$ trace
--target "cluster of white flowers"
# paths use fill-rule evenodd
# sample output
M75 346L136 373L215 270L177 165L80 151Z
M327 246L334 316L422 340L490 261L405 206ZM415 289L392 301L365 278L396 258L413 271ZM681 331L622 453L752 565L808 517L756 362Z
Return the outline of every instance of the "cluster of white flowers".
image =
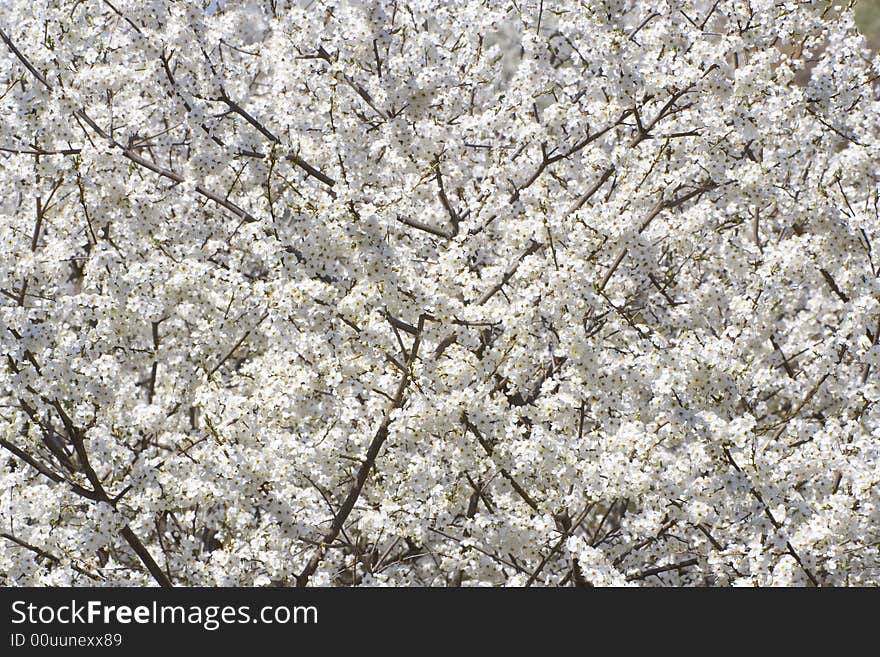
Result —
M763 0L227 0L221 3L144 0L9 0L0 8L0 585L880 585L880 100L880 67L842 3Z

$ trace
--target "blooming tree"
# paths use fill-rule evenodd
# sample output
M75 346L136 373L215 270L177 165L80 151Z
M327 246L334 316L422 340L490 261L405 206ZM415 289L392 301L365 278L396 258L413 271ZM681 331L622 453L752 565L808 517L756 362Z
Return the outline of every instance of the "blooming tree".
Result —
M0 352L0 583L7 585L839 585L880 583L880 364L879 61L866 50L849 8L818 2L755 0L248 0L205 3L164 0L11 0L0 4Z

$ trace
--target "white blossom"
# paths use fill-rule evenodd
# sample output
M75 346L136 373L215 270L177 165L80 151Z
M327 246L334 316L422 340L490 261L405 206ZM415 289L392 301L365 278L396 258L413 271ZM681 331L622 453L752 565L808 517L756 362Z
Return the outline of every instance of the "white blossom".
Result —
M0 3L0 319L0 523L0 585L342 585L387 586L860 585L880 583L880 315L878 179L880 175L880 63L855 29L852 10L829 11L819 2L482 0L261 1L206 3L129 0L14 0Z

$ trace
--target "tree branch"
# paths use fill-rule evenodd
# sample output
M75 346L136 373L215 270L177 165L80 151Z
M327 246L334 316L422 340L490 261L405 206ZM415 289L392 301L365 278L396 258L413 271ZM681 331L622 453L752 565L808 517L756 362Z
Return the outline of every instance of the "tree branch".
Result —
M425 322L433 318L423 313L419 318L417 329L407 363L407 369L401 377L391 404L385 413L383 419L372 440L356 474L355 479L339 509L333 518L330 529L322 536L320 543L296 580L296 587L306 587L311 577L316 571L322 561L327 549L337 538L360 497L369 475L373 469L379 453L388 436L393 412L402 407L406 399L405 394L412 377L412 367L417 357Z

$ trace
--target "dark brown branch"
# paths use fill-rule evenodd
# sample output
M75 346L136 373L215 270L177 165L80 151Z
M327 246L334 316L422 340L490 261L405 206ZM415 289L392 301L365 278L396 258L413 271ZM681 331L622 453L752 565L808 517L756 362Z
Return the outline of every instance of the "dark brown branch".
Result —
M845 303L849 303L850 299L838 286L831 274L824 268L820 268L819 270L824 279L835 295Z
M162 63L163 70L173 89L177 94L185 110L188 112L192 111L191 105L184 97L178 86L171 69L169 58L164 52L159 56ZM225 144L220 138L213 134L209 128L204 122L199 125L205 133L212 139L212 141L222 148L225 148ZM170 89L167 93L168 97L173 99L173 93ZM247 152L241 151L240 153L244 155Z
M31 544L9 533L3 532L0 536L19 546L32 552L40 557L47 559L56 563L61 563L62 559L54 554ZM86 576L95 581L103 581L103 577L97 574L88 571L71 562L70 567L77 572Z
M650 576L658 575L666 572L675 570L680 571L698 564L698 559L692 558L681 562L664 566L660 566L646 569L637 573L627 577L628 581L642 580Z
M817 121L840 137L854 144L863 147L867 146L853 137L843 132L828 122L816 112L809 108L806 111L817 120Z
M32 75L48 89L52 90L52 86L48 81L45 76L38 71L17 48L5 32L0 28L0 39L2 39L13 53L30 72Z
M749 485L751 495L756 499L761 506L764 513L777 530L782 527L782 523L776 519L763 497L751 481L746 474ZM811 570L807 567L798 553L789 541L786 541L787 552L792 556L806 576L815 587L821 587L821 584ZM723 451L729 463L738 473L745 474L735 460L728 447L724 446Z
M666 286L661 285L660 283L652 273L648 273L648 279L669 304L671 306L681 305L685 302L677 302L670 296L666 290Z
M104 4L105 4L115 13L126 21L139 35L143 36L143 33L136 23L126 16L118 9L108 0L103 0Z
M240 116L270 141L281 146L281 140L275 135L261 122L228 96L225 91L221 89L221 94L220 99L231 111ZM302 169L309 175L330 187L335 186L335 180L331 178L301 158L298 154L292 153L288 153L285 157L286 159Z
M718 187L718 184L711 180L700 185L693 190L682 195L665 201L662 197L652 208L637 230L637 234L643 233L650 225L657 216L665 209L671 209L679 207L688 201ZM603 292L611 278L628 253L628 249L625 246L620 252L601 280L597 285L597 290L599 293Z
M637 43L635 39L636 35L651 21L655 18L660 16L660 14L656 12L651 12L642 22L642 23L632 30L628 36L628 39L632 41Z
M436 178L438 186L438 193L441 203L449 216L452 227L452 229L449 233L450 238L458 235L461 217L452 206L448 198L444 188L442 175L440 167L439 155L435 162Z
M538 251L544 245L532 239L529 244L514 260L504 273L500 281L487 290L475 303L478 305L483 305L491 299L516 273L520 265L524 259Z
M58 400L54 400L52 404L59 415L77 454L81 468L98 496L99 500L108 504L115 509L117 503L107 493L100 479L91 465L85 448L83 431L75 425L67 414ZM167 575L154 560L146 547L126 524L121 530L121 535L137 555L149 572L162 587L172 587L173 585Z
M617 121L594 133L589 133L579 142L566 151L551 155L546 154L546 150L542 145L542 160L537 169L522 186L515 187L508 200L509 204L518 200L521 192L531 186L549 166L561 160L566 159L577 153L591 143L622 124L624 120L630 116L634 110L630 109L623 112ZM497 214L488 218L481 226L473 228L468 232L472 235L477 235L487 228L498 216ZM606 181L602 180L597 189ZM578 207L589 198L588 196Z
M152 557L145 545L142 542L133 532L127 524L121 530L121 534L132 549L137 555L153 577L162 587L167 588L174 587L169 577L159 566Z
M242 336L228 352L223 356L220 359L211 370L207 372L207 378L210 379L224 363L228 360L255 329L259 327L268 316L269 312L265 312L254 327L247 329Z
M160 337L158 333L160 321L152 321L151 328L154 355L149 378L147 382L147 392L148 404L152 404L154 399L155 389L158 371L158 360L155 355L159 348Z
M42 421L36 410L32 407L24 400L19 397L19 404L31 421L31 422L39 427L43 434L41 438L42 442L50 451L59 463L71 473L77 472L78 468L75 463L71 460L65 448L63 441L54 430L52 426Z
M524 488L515 479L505 468L500 467L499 472L511 485L515 491L526 504L534 510L539 512L539 507L535 501ZM470 420L466 413L462 413L462 421L466 429L470 431L477 439L479 443L489 457L492 456L494 449L492 444L484 437Z
M785 355L781 348L778 344L773 336L771 336L770 341L773 347L778 353L781 357L783 366L787 374L791 379L795 379L796 377L795 373L788 359Z
M606 511L602 517L591 538L590 543L591 546L596 546L599 535L605 523L610 516L615 507L617 503L617 499L614 499L611 503Z
M4 147L0 147L0 152L4 152L21 155L42 156L51 156L55 155L68 156L77 155L82 152L82 148L75 148L48 150L36 148L16 149Z
M77 110L74 115L84 121L100 136L108 141L114 146L118 148L127 159L161 176L171 180L178 184L185 182L185 178L176 172L157 165L142 157L130 149L126 148L117 142L94 122L83 110ZM195 189L196 193L210 200L226 209L246 222L254 222L258 220L245 210L224 198L196 184Z
M335 180L331 178L314 167L297 155L289 152L285 157L294 164L304 170L309 175L317 179L323 183L331 187L335 185Z
M597 181L581 195L568 211L569 215L580 209L602 186L611 176L614 172L615 168L611 166L604 170Z
M17 457L32 467L44 476L54 482L70 486L73 492L85 498L97 501L101 499L95 491L89 490L70 481L55 472L23 450L8 441L4 439L0 438L0 445Z
M590 503L585 508L573 524L566 529L561 535L558 540L541 562L525 583L525 587L530 587L536 580L545 566L560 550L566 541L580 526L584 521L592 508L594 507L595 503Z
M380 451L388 436L393 412L402 407L406 399L406 392L412 377L412 367L418 355L425 322L433 318L423 313L419 318L417 332L406 364L407 368L400 379L391 404L385 413L382 421L371 442L356 474L355 479L332 521L331 526L321 539L319 546L315 549L306 565L296 580L296 586L301 587L307 586L311 577L317 570L329 546L336 540L360 497L367 480L374 467Z
M408 323L396 318L386 311L384 314L386 318L392 326L396 328L412 335L418 335L418 328Z
M758 428L758 432L763 432L783 425L787 423L800 413L800 412L818 391L823 384L829 377L831 373L825 373L814 385L804 398L786 417L779 421L769 425Z
M51 190L48 198L44 203L42 197L38 196L36 199L36 219L30 247L32 252L35 252L38 246L42 226L45 214L49 207L52 199L62 183L62 179L58 178L55 182Z
M399 222L411 227L445 239L450 239L454 236L450 232L424 223L423 222L405 217L398 217Z
M269 140L277 144L281 143L279 139L272 133L259 121L234 101L221 88L221 93L220 100L228 106L231 111L245 119L251 125L255 128Z
M523 574L530 574L523 567L508 559L505 559L495 553L485 550L471 541L466 545L465 550L474 550L490 558L497 563L511 568ZM454 536L432 526L428 526L428 530L455 542L461 544L464 540Z
M388 119L388 113L377 107L372 97L364 88L345 73L340 74L345 83L357 93L366 104L384 120ZM329 63L333 62L332 58L323 46L319 46L316 58L321 59Z

